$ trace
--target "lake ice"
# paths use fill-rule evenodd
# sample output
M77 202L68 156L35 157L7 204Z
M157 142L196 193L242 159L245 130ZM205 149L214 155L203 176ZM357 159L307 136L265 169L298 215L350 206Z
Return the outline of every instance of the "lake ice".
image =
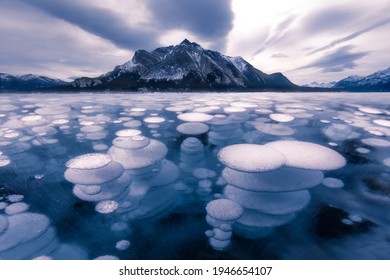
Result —
M386 93L164 93L142 94L123 93L41 94L0 94L0 259L390 259L390 96Z

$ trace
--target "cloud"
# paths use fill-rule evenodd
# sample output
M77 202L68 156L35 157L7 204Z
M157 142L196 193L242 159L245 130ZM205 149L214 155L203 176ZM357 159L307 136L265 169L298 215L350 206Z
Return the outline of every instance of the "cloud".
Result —
M66 0L18 0L37 8L56 18L63 20L88 32L110 41L117 46L126 49L134 49L143 48L151 46L156 46L156 40L157 32L147 26L141 28L138 26L132 26L117 13L115 11L92 5L88 1Z
M276 43L282 39L290 28L297 18L295 15L290 14L271 28L267 37L260 48L259 48L254 52L253 57L264 51L267 47L268 46Z
M167 29L173 30L174 29L182 29L190 32L202 39L220 43L219 48L224 47L227 37L233 26L234 15L231 8L231 0L215 0L211 1L207 0L179 0L181 1L173 0L147 0L146 5L153 14L156 27L162 30Z
M356 61L370 54L370 52L356 52L354 53L350 51L355 47L352 45L348 45L339 48L336 50L305 66L296 69L296 70L300 69L309 68L320 68L324 72L340 72L346 69L352 69L357 67Z
M349 7L342 6L338 7L333 7L312 12L303 19L303 23L302 28L306 34L313 34L333 30L344 26L352 21L357 19L364 11L359 10L355 7Z
M274 53L276 54L272 54L271 58L287 58L288 56L288 55L281 53Z
M310 52L309 51L309 55L317 53L331 48L340 44L351 40L359 36L375 29L381 27L390 23L390 17L370 25L356 32L349 34L349 35L333 41L327 45L324 46L320 48L318 48Z

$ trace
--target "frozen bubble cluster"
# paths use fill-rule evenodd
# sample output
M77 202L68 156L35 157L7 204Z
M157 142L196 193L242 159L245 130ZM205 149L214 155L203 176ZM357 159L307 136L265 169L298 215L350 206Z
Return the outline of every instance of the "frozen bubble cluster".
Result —
M307 189L314 187L323 180L323 170L333 170L343 167L346 163L345 159L338 153L326 147L314 143L298 141L274 141L265 145L247 144L237 144L223 148L218 154L218 160L226 166L221 174L228 184L224 189L224 194L226 198L238 204L244 209L243 214L234 225L235 232L249 238L257 238L269 234L274 228L292 221L298 212L308 205L311 197Z
M208 258L259 259L269 258L286 259L390 259L390 253L382 248L388 246L390 221L387 216L390 197L390 95L381 93L359 94L349 93L277 93L257 92L243 93L133 93L23 94L3 92L0 96L0 259L155 259L190 259L201 256ZM328 207L337 208L347 213L339 218L323 210ZM328 241L325 232L335 232L338 236Z

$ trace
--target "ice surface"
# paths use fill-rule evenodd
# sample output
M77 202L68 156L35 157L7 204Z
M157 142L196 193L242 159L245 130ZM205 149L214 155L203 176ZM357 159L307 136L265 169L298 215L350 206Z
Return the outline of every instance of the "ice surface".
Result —
M198 258L267 259L389 259L388 244L389 221L388 212L390 169L388 143L390 138L388 95L370 93L370 99L366 94L340 93L201 93L132 94L127 93L31 94L4 93L0 95L0 155L4 165L0 169L0 247L4 249L11 243L16 245L0 251L2 259L30 259L43 257L53 259L84 259L102 256L125 259L190 259ZM218 160L218 153L225 148L238 144L253 144L270 148L269 143L285 141L282 145L289 151L279 151L288 162L275 169L262 172L235 171ZM220 221L207 214L206 206L209 201L227 199L240 205L244 213L238 220ZM65 164L73 158L91 153L100 153L107 157L115 149L119 150L117 158L107 163L91 160L71 168ZM325 221L321 218L323 205L333 205L346 213L335 220ZM233 157L267 161L266 154L238 153ZM331 178L342 180L346 187L334 189L323 186ZM105 215L94 210L101 201L115 201L119 207L101 207ZM116 244L124 239L133 242L127 250L118 251ZM319 228L338 232L337 237L328 238L321 235ZM295 117L292 121L286 122L273 118L274 114ZM35 215L43 216L48 222L36 231L36 226L42 223ZM303 141L308 144L298 147L289 143ZM133 170L119 167L126 162ZM230 208L220 208L222 215ZM297 165L289 168L289 160ZM16 217L26 215L16 223ZM178 127L189 129L182 132ZM318 144L321 149L311 147Z
M274 149L263 145L247 144L236 144L223 148L218 154L218 159L225 165L231 168L239 171L250 172L262 172L274 170L284 165L286 161L286 159L283 154Z

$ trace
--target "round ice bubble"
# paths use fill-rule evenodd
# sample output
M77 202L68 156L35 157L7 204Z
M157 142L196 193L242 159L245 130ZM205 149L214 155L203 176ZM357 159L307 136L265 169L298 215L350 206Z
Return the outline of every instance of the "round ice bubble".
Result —
M143 119L144 122L152 124L158 124L166 122L166 119L162 117L147 117Z
M142 131L135 129L123 129L125 130L120 130L115 133L117 135L115 136L122 137L130 137L142 134Z
M104 127L97 125L92 125L88 126L85 126L81 127L80 131L86 133L100 132L101 131L105 128Z
M296 117L286 114L272 113L274 114L270 114L269 117L273 120L279 122L290 122L294 120L295 118Z
M177 116L180 120L188 122L205 122L209 121L213 119L213 116L208 114L202 113L193 112L191 113L184 113Z
M71 111L72 110L68 107L58 107L52 106L54 107L45 107L37 109L35 111L36 114L45 115L59 115L67 113Z
M162 160L167 154L168 150L165 144L159 141L153 139L150 140L150 144L142 148L133 150L127 149L127 150L119 148L115 146L111 147L108 152L112 157L116 161L122 164L125 169L138 169L146 167L156 163Z
M185 135L198 135L206 133L209 129L209 126L203 123L185 123L178 126L177 126L176 130L180 133L184 134Z
M219 240L211 237L209 241L211 246L216 250L223 250L230 245L230 239L226 240Z
M373 123L386 127L390 127L390 120L380 119L376 119L372 121L375 122Z
M361 140L364 144L375 147L380 147L378 148L385 147L390 147L390 141L382 139L374 138L366 138Z
M379 115L377 114L382 114L383 112L384 111L375 108L369 107L359 107L358 110L365 113Z
M151 140L148 138L144 136L140 135L135 135L137 136L127 137L118 137L113 140L113 145L119 148L126 149L132 149L130 150L140 149L145 147L149 145Z
M243 214L243 210L241 206L235 202L228 199L217 199L219 200L214 200L210 202L206 205L206 210L208 215L217 220L222 221L233 221L237 219Z
M5 209L9 204L5 202L0 202L0 211Z
M275 136L289 136L294 134L295 132L295 130L287 126L280 124L276 123L260 123L262 124L255 123L254 125L255 129L266 134L272 135Z
M112 158L108 155L99 153L88 153L90 154L86 154L79 156L78 156L66 162L66 167L74 169L78 169L85 170L102 168L102 167L106 166L112 162Z
M9 215L13 215L21 213L27 211L29 209L29 205L23 202L17 202L19 203L14 203L10 205L5 209L5 213Z
M123 166L119 162L112 161L112 162L102 167L91 169L83 169L69 168L65 171L64 176L66 180L74 184L91 185L97 185L102 184L113 181L118 178L123 174L124 170ZM92 166L98 166L98 163L89 165L85 164L84 163L83 167Z
M232 236L232 231L224 231L219 228L216 228L212 231L214 232L214 236L212 236L216 239L221 240L229 240Z
M115 249L122 250L126 250L130 247L131 243L127 240L121 240L117 242L115 247L117 248Z
M94 150L97 151L104 151L108 149L108 146L104 144L95 144L93 147Z
M11 162L11 160L6 156L0 155L0 167L4 167L10 164Z
M20 202L24 200L24 196L19 194L11 194L13 195L9 195L6 197L9 202L13 203Z
M329 177L322 179L322 184L325 186L329 188L340 188L344 187L344 182L336 178Z
M5 230L1 236L0 234L0 253L13 248L21 244L35 239L39 237L45 233L49 227L49 220L46 216L38 214L26 212L24 213L8 216L8 227L6 231Z
M85 194L90 195L94 195L100 193L102 191L102 187L98 185L84 185L86 186L82 186L82 190Z
M241 107L234 107L230 106L232 107L226 107L224 108L224 112L229 114L232 113L244 113L248 111L245 108Z
M227 198L238 203L243 206L247 209L250 209L265 213L276 215L282 215L298 211L306 207L310 201L311 197L309 192L306 190L295 191L289 192L257 192L249 191L238 188L231 185L227 185L224 190L224 193Z
M310 142L282 140L283 141L277 141L271 142L266 144L266 146L276 150L285 156L286 162L286 166L297 168L307 169L312 170L332 170L344 167L346 165L346 161L344 157L335 151L326 147L316 144Z
M98 212L103 214L107 214L112 213L117 210L118 206L118 204L116 201L110 200L104 200L106 201L101 201L96 204L95 209Z
M250 172L264 172L274 170L281 167L285 164L286 160L283 154L272 148L263 145L249 144L236 144L224 148L219 152L217 156L220 162L227 166L231 168L239 171Z
M357 148L356 151L361 154L367 154L371 152L369 149L364 148L360 147L361 148Z
M42 116L40 115L27 115L29 116L25 116L21 118L22 121L27 122L31 122L38 121L42 119Z
M301 169L286 167L282 167L273 171L256 173L236 171L230 168L225 168L222 173L223 178L230 184L245 190L253 191L274 192L281 192L301 190L311 188L315 186L321 182L323 178L323 171Z
M383 164L388 167L390 167L390 158L387 158L383 160Z

